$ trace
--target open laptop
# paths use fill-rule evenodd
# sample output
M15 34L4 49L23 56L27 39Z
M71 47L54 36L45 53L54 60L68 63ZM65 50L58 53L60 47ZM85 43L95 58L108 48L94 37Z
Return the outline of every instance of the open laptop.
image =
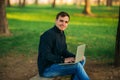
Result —
M74 64L82 60L83 55L84 57L85 49L86 45L84 44L83 44L79 46L78 45L76 53L75 62L73 63L60 63L60 65L70 64Z

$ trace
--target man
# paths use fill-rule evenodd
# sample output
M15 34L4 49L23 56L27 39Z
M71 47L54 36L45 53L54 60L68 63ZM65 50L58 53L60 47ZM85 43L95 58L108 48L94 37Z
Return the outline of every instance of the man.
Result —
M75 55L71 53L67 50L66 38L65 37L64 30L67 28L70 18L69 14L65 12L61 12L59 13L58 13L56 17L55 26L47 31L41 35L40 39L39 50L38 61L38 65L39 75L45 77L54 77L58 76L73 75L73 80L89 80L89 78L85 71L83 67L85 63L85 59L84 57L82 61L75 64L60 65L60 63L71 63L75 61Z

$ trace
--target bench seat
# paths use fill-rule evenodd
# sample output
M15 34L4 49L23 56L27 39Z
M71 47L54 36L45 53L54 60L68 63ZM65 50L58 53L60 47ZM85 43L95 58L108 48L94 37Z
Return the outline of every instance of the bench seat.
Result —
M40 77L39 74L38 74L33 77L29 79L31 80L61 80L61 77L50 78Z

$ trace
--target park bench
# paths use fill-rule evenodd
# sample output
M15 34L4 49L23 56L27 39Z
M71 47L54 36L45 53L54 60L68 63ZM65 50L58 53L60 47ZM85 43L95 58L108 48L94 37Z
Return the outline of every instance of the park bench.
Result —
M61 80L61 77L50 78L40 77L39 74L38 74L33 77L29 79L31 80Z

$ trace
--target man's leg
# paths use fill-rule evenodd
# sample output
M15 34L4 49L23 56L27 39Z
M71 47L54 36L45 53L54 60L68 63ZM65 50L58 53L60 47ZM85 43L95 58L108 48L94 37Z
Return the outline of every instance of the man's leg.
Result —
M89 80L89 78L85 71L83 67L85 63L85 58L84 60L78 63L74 64L63 65L55 64L45 70L43 76L46 77L52 77L61 76L70 75L74 75L74 79L72 80Z
M72 75L71 80L80 80L77 75ZM83 58L85 59L79 62L83 67L84 67L84 66L86 62L86 57Z
M51 77L62 76L74 74L76 71L77 70L75 64L69 64L63 65L55 64L45 70L43 74L44 77Z
M90 80L87 74L84 69L83 65L81 63L77 63L77 73L75 74L75 78L72 80Z
M49 68L47 68L44 72L43 76L46 77L51 77L62 76L71 75L75 75L73 80L89 80L89 78L84 69L82 65L80 64L82 63L75 63L77 64L67 65L61 65L57 64L53 65Z

